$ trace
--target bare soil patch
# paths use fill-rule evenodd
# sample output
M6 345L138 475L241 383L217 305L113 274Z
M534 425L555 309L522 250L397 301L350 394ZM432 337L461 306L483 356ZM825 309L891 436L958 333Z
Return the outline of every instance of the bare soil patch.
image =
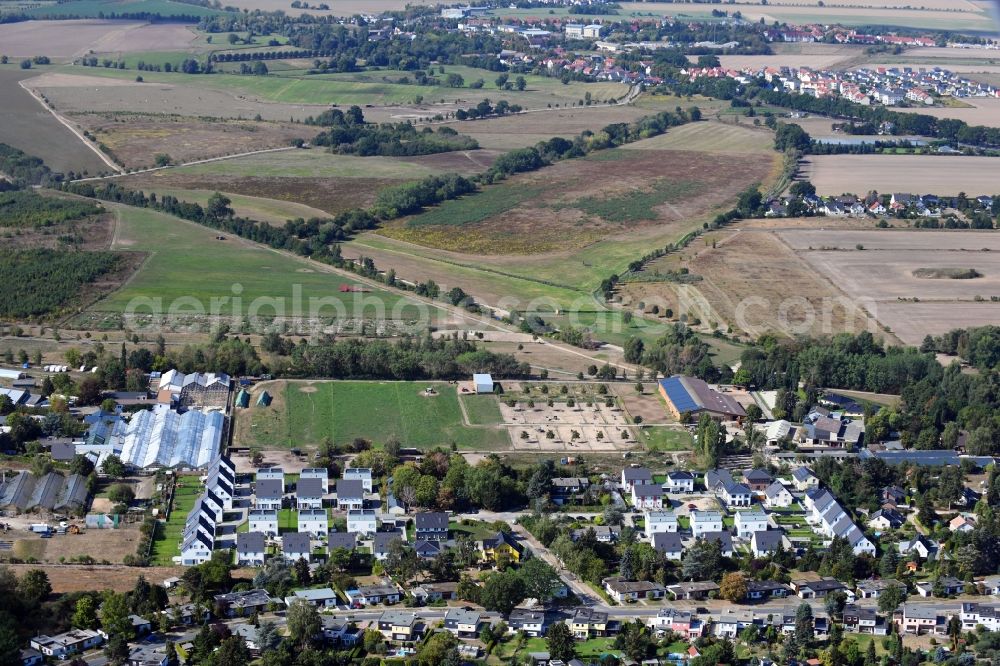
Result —
M803 176L814 184L821 195L836 195L848 192L862 194L873 189L880 192L931 192L943 195L953 195L964 192L971 196L994 194L1000 179L1000 160L988 157L921 155L833 155L809 156L804 165Z
M115 224L114 215L107 213L48 227L20 227L16 228L4 227L0 220L0 241L5 247L25 249L38 248L94 250L108 249L111 244Z
M721 65L728 68L741 69L747 67L755 69L765 67L809 67L819 69L833 68L839 63L849 60L864 54L864 46L842 45L832 45L822 44L826 48L804 49L798 53L777 53L773 55L725 55L720 57Z
M258 150L288 146L292 138L308 138L314 133L311 129L289 123L225 120L213 121L172 115L115 113L72 115L73 120L96 135L99 141L109 147L119 162L130 168L147 168L155 165L155 154L167 154L176 162L184 162Z
M53 588L53 592L57 594L87 591L113 590L117 592L126 592L134 588L135 582L139 575L145 576L150 582L159 584L166 578L182 576L186 568L182 567L151 567L141 568L118 566L55 565L39 564L12 564L8 566L19 576L32 569L40 569L45 571Z
M665 404L657 391L657 386L655 382L645 383L643 393L637 393L632 383L614 383L610 385L612 393L621 400L627 411L632 417L641 416L644 423L661 423L673 420L667 411Z

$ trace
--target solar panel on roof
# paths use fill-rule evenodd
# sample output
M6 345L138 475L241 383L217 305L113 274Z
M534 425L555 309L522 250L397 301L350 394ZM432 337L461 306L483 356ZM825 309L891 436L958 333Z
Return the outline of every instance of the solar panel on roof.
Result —
M671 377L659 381L675 408L680 412L685 412L697 410L699 406L683 385L679 377Z

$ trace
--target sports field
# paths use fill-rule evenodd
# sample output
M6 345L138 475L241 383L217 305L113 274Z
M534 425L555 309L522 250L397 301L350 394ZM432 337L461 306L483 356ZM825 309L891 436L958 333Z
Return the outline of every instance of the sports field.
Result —
M478 427L465 426L455 384L429 382L371 382L349 381L312 382L280 381L257 386L255 391L267 390L276 397L271 407L243 410L237 415L236 439L240 445L311 447L328 438L336 444L349 444L356 438L369 439L378 447L391 437L399 439L403 445L421 448L456 445L462 449L489 450L509 447L509 440L506 430L486 423L488 413L476 408L474 421ZM433 394L424 393L429 386L434 388Z
M271 317L275 312L275 304L284 310L285 317L310 317L310 298L322 298L327 305L319 315L339 320L377 317L383 308L389 318L402 299L399 295L373 289L365 293L339 293L340 285L351 280L324 271L324 266L245 242L230 234L221 234L205 227L149 210L115 206L119 224L112 247L117 250L146 252L148 256L135 275L120 289L90 308L89 317L100 320L107 317L116 323L131 304L153 302L166 315L172 306L183 320L189 312L193 322L207 319L199 311L211 312L213 299L221 299L215 307L222 318L231 323L235 295L240 295L239 313L245 316ZM133 310L140 316L150 311L146 304ZM407 308L395 311L405 318ZM294 298L296 293L302 294L299 303ZM343 308L341 316L336 313L336 307Z

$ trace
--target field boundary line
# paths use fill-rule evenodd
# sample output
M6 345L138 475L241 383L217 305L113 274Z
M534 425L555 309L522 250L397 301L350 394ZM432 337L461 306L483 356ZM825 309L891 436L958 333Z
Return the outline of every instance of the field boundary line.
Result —
M40 95L34 90L25 84L25 80L18 81L18 85L27 92L49 112L54 118L68 129L102 160L107 165L114 170L120 175L124 170L97 147L92 144L76 127L54 109L50 107Z
M298 149L293 146L285 146L276 148L264 149L235 154L195 160L179 164L155 167L127 172L122 172L119 168L119 173L106 176L100 176L77 179L69 182L83 182L103 180L179 168L234 159L244 157L260 154L286 151Z

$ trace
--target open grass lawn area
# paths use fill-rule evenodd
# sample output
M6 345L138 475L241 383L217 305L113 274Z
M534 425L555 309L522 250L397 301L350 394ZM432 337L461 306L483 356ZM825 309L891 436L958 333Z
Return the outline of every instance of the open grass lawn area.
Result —
M651 426L642 429L639 441L644 443L650 451L658 452L665 451L684 451L693 449L693 439L689 431L659 426Z
M223 234L226 240L216 240L217 231L149 210L115 206L119 224L112 249L145 252L149 255L134 276L120 289L90 308L94 318L119 316L136 302L159 303L164 316L174 306L177 314L192 314L195 321L212 311L212 298L220 299L215 309L221 316L232 317L234 293L242 298L238 315L270 317L275 315L274 303L285 310L277 316L310 316L310 298L322 299L326 306L316 312L322 318L370 317L391 312L401 299L395 294L377 290L364 293L338 293L339 286L350 279L323 272L323 266L246 242L230 234ZM150 305L135 308L137 316L149 314ZM399 312L404 318L409 308L403 307ZM293 297L296 292L302 295L297 303Z
M449 528L453 537L464 535L474 540L480 540L497 535L497 531L492 525L479 522L470 525L466 525L456 522L449 522Z
M278 525L279 533L293 532L297 532L298 528L298 511L293 509L283 509L279 511L278 518Z
M153 544L151 558L151 563L155 566L169 566L173 564L172 557L180 555L180 543L187 516L203 489L198 477L190 476L179 476L177 482L172 510L166 523L162 523L157 531L157 537Z
M502 416L497 402L498 398L490 395L467 395L459 398L460 402L464 405L467 416L470 423L476 425L483 425L494 426L502 422Z
M314 446L326 438L338 444L349 444L356 438L370 439L378 447L391 437L396 437L406 446L425 448L455 444L460 448L477 450L505 448L510 444L506 431L499 428L465 426L454 384L427 382L392 382L344 381L340 382L292 382L265 386L270 393L281 395L273 409L243 411L240 418L250 419L249 428L238 427L237 432L247 439L244 444L303 446ZM429 396L423 393L428 386L433 386L438 394Z

